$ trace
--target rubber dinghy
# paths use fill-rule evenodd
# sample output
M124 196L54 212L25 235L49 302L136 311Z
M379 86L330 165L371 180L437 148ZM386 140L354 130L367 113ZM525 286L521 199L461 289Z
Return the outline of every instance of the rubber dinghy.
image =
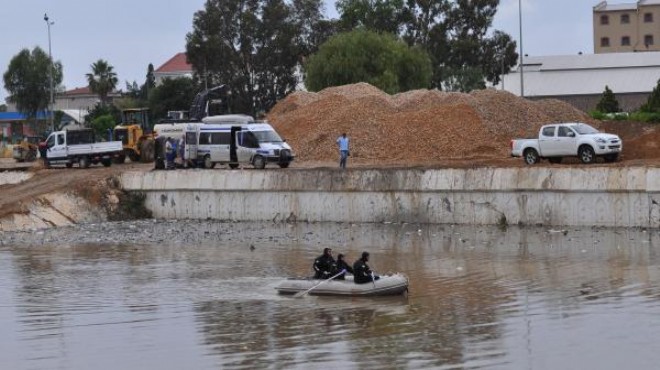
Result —
M290 278L280 283L275 289L281 294L294 294L306 291L312 289L308 294L313 295L352 296L377 296L400 295L408 290L408 279L406 275L399 273L381 276L375 283L355 284L353 280L353 276L348 275L345 280L331 280L323 282L323 280L308 278Z

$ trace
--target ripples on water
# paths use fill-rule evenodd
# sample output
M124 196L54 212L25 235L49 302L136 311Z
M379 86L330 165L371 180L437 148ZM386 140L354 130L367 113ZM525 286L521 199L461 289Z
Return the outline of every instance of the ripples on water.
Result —
M657 348L660 308L658 231L587 229L549 230L540 228L499 230L495 228L397 225L300 225L181 223L192 235L155 244L109 244L9 246L0 248L0 317L3 332L0 341L4 369L93 369L318 368L429 368L582 369L655 368L660 359ZM411 284L409 297L359 298L308 297L297 299L276 295L274 287L283 277L308 275L313 258L326 246L347 254L352 262L365 249L372 253L372 267L381 272L400 271L409 275ZM108 224L109 232L123 232L118 225Z

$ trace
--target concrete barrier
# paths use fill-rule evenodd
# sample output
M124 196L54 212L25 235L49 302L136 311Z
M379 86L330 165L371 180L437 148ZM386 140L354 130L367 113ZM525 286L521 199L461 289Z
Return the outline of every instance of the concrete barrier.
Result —
M146 206L159 218L211 219L247 221L372 222L442 223L463 224L528 224L594 226L655 227L660 224L660 169L641 167L618 168L589 166L570 168L531 167L517 168L434 169L352 169L344 171L333 169L275 170L199 170L128 172L122 175L123 189L147 193Z

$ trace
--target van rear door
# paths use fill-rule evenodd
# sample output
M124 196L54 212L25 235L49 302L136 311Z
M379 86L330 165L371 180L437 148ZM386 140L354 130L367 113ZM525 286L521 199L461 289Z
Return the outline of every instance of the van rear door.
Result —
M186 131L185 136L185 156L186 160L195 161L197 160L198 144L198 135L197 131Z

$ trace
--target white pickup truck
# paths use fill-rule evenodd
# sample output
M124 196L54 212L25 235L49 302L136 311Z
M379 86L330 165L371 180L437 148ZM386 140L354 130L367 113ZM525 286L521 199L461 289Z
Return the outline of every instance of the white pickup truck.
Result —
M564 123L546 125L541 128L537 139L512 139L511 144L511 156L516 157L522 157L527 164L535 164L541 159L547 159L552 163L560 163L563 157L577 157L585 164L594 163L597 157L603 157L606 162L613 162L617 160L622 148L622 141L617 135L602 133L585 123Z
M63 164L70 169L75 162L82 168L87 168L92 164L102 163L106 167L111 166L113 157L123 154L123 146L121 141L101 142L96 142L93 131L88 129L78 130L57 131L50 134L46 140L44 150L45 156L41 153L47 167L53 164Z

